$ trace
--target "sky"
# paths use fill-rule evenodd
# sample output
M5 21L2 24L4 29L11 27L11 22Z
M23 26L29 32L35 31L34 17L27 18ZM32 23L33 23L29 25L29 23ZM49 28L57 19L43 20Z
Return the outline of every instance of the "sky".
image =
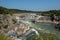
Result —
M37 11L41 11L54 10L59 10L60 8L60 0L0 0L0 6L2 6L8 8L16 9L25 10Z

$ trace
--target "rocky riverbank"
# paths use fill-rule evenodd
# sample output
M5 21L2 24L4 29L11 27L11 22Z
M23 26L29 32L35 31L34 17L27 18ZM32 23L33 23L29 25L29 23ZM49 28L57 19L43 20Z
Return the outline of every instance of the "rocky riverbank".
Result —
M58 24L58 22L57 21L45 20L38 20L35 22L40 22L49 23Z

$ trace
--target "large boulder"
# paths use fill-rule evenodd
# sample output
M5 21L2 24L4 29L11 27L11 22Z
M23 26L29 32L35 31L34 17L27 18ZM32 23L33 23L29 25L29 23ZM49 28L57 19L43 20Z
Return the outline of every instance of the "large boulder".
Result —
M56 24L58 25L55 25L55 28L59 30L60 30L60 24Z

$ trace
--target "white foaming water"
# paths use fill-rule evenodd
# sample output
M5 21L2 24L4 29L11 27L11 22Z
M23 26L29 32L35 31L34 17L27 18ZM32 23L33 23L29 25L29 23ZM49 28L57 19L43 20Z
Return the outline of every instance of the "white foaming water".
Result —
M20 19L21 22L29 25L29 27L32 27L32 22L21 20ZM41 28L38 29L37 27L33 27L35 28L39 30L40 30L45 33L46 32L47 33L51 33L49 31ZM39 34L38 31L37 31L34 29L31 30L36 32L36 34Z
M34 29L30 29L33 31L38 35L39 35L38 31Z

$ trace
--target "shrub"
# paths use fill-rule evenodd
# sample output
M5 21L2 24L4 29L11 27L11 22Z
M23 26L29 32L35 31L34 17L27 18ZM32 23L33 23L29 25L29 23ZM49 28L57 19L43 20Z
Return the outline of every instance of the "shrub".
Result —
M14 25L17 21L15 20L16 19L12 19Z
M4 25L3 28L6 28L4 29L8 28L8 25Z

